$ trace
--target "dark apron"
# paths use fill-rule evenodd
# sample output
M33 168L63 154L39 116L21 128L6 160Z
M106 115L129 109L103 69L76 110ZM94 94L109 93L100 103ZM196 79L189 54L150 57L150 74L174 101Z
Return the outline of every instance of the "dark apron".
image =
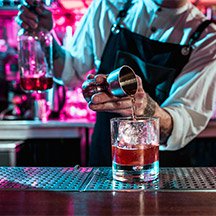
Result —
M109 37L101 59L101 63L98 74L108 74L115 69L123 65L128 65L132 67L136 73L138 75L142 78L144 90L160 105L168 96L171 87L174 81L188 61L192 50L191 45L198 39L202 32L209 23L209 22L202 23L191 37L189 44L182 46L178 44L166 43L159 42L140 35L119 26L126 15L130 5L130 1L128 1L125 6L125 7L119 14L117 18L117 23L112 26L111 32ZM90 159L89 166L111 166L111 152L110 129L110 119L114 117L121 116L114 113L98 112L90 149ZM160 159L163 158L160 154Z

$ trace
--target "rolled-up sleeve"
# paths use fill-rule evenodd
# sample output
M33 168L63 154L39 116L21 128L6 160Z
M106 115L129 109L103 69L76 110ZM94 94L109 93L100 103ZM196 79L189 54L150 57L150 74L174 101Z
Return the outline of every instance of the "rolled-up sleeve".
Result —
M65 64L64 69L62 73L62 79L67 86L73 86L73 84L77 82L76 81L81 79L83 74L94 68L94 57L92 40L91 35L93 19L95 11L95 1L93 1L88 11L82 18L77 27L74 35L73 36L71 46L64 49L68 50L66 52Z
M62 74L62 78L65 84L69 86L72 86L74 82L78 79L82 78L87 72L93 69L96 71L98 71L101 62L101 58L110 33L111 25L115 22L117 14L120 8L124 7L125 0L113 1L115 0L94 0L80 21L73 36L72 41L70 47L66 48L69 52L67 52L65 60L65 66Z
M209 33L196 44L197 45L191 56L188 64L184 68L182 72L175 81L171 89L170 94L166 101L161 106L168 112L169 112L173 119L173 130L166 144L160 146L160 150L177 150L185 146L201 132L207 125L214 111L216 102L216 35L215 31L213 33Z

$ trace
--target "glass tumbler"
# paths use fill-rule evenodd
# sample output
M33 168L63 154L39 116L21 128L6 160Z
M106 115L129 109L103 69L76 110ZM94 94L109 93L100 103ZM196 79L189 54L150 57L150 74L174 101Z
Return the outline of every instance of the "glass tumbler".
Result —
M53 40L52 36L50 32L42 28L39 28L34 30L28 29L30 30L20 29L18 36L18 48L19 60L20 80L20 84L23 90L27 92L41 91L45 91L52 88L53 82Z
M125 182L149 182L158 179L159 173L159 119L152 117L142 117L134 119L123 117L118 118L114 118L110 120L111 126L111 134L112 156L112 165L113 179Z

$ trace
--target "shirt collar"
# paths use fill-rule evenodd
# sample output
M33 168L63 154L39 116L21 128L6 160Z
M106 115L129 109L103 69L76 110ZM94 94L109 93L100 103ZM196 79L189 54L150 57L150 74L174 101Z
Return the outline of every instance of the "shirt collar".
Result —
M187 3L183 6L179 8L168 8L162 7L158 5L152 0L144 0L144 1L146 5L149 9L150 10L154 12L156 12L160 7L165 13L169 13L175 15L181 14L185 12L189 7L192 4L189 2Z
M161 7L156 4L155 3L153 0L143 0L147 8L147 10L155 12Z

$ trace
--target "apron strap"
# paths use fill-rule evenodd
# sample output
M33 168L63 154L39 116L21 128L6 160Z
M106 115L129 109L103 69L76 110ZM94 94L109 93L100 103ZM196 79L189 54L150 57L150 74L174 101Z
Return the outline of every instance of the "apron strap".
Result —
M191 47L200 37L202 33L209 24L213 22L210 20L206 20L200 24L194 33L190 36L189 43L188 45Z
M126 17L127 13L129 9L132 5L132 0L128 0L125 4L123 9L118 13L116 23L112 25L111 30L114 34L118 34L120 30L120 25L125 17Z
M132 0L128 0L125 4L123 10L120 11L117 17L118 20L118 18L122 18L126 17L127 13L127 12L132 5Z

